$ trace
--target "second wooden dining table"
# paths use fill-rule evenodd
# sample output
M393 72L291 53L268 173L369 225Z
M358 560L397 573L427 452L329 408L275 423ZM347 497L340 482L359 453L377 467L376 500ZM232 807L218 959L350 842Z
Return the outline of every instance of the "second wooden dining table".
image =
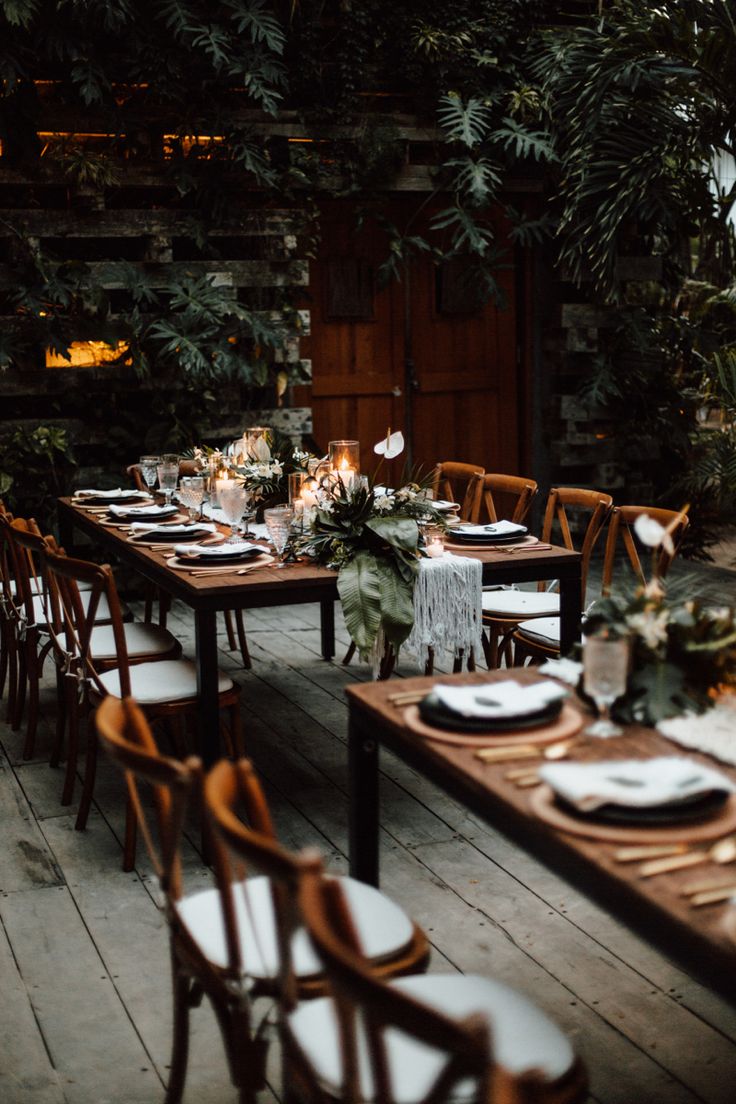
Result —
M323 658L330 660L334 654L334 603L337 597L337 572L308 561L291 564L282 569L267 565L239 576L234 568L231 574L201 577L173 569L161 551L131 542L125 529L104 524L99 514L62 497L58 502L61 544L68 552L73 546L74 529L84 532L98 549L111 554L158 587L188 606L194 613L200 728L200 753L207 768L220 757L216 616L218 611L320 602L321 614L321 639ZM466 553L482 560L484 585L521 583L555 579L559 581L561 621L561 644L563 653L579 638L581 614L581 554L555 545L535 552L532 545L529 551L472 551Z

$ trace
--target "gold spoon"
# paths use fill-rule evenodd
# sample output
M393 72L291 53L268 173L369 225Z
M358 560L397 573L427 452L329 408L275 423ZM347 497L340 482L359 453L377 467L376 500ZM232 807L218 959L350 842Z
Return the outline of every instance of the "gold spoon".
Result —
M659 859L644 863L639 870L639 875L644 878L709 862L720 864L726 864L736 861L736 837L730 836L717 841L708 850L694 850L682 855Z

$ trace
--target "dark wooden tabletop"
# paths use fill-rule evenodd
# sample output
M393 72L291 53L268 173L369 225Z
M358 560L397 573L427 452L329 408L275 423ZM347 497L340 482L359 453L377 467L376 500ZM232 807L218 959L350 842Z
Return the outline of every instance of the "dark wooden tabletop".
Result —
M725 903L694 909L680 892L686 884L701 881L736 885L736 866L724 867L709 863L644 879L639 875L639 863L620 863L613 856L622 844L596 841L555 829L539 818L531 806L533 789L520 788L504 776L520 762L485 764L475 757L473 747L450 745L419 736L404 725L404 710L389 699L398 691L427 690L438 681L462 684L481 683L510 676L524 683L542 678L530 668L426 678L413 678L397 682L365 684L347 687L351 721L351 739L371 738L398 753L401 757L492 824L507 833L622 919L635 927L656 944L692 966L732 1000L736 999L736 907ZM578 762L682 754L719 769L736 781L736 771L706 756L684 749L649 728L628 725L622 736L604 740L584 737L569 756Z

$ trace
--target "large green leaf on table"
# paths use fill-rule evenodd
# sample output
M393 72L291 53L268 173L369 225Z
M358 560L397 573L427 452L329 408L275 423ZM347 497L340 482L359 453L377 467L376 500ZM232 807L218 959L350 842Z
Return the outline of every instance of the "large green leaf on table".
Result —
M413 579L409 581L402 577L395 560L384 558L377 558L376 563L380 597L381 624L387 639L397 651L410 634L414 620L413 591Z
M626 698L616 706L615 713L623 719L654 726L659 720L678 715L686 710L697 708L697 702L688 692L685 680L685 672L674 664L666 662L658 662L645 665L631 674L629 679Z
M416 552L418 543L418 529L416 521L412 518L402 517L377 517L367 521L366 526L382 540L396 548L406 552Z
M353 559L342 567L338 575L337 585L347 629L356 645L362 657L366 656L374 643L381 621L381 598L376 557L366 550L359 550Z

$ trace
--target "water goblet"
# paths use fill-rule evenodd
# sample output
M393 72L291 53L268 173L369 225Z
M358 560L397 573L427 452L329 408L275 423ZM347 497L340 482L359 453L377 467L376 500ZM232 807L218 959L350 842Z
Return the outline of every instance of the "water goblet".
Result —
M177 457L172 461L163 456L161 463L157 465L157 471L160 491L164 494L166 505L171 505L173 494L177 487L179 476L179 462Z
M157 467L162 461L161 456L155 455L144 455L139 458L139 466L142 478L150 492L156 483L157 477Z
M252 488L246 485L243 487L245 494L245 503L243 517L244 528L243 529L243 535L246 539L251 536L250 527L250 522L254 520L257 512L257 505L255 496Z
M245 488L235 480L221 482L218 495L220 508L231 527L231 532L226 543L236 543L240 540L239 527L245 509L246 497Z
M586 735L602 738L611 737L622 734L622 729L610 720L610 709L614 701L625 693L629 662L629 644L628 639L597 635L586 638L583 647L584 681L584 690L595 702L599 715L598 719L585 730Z
M280 561L275 567L282 568L286 566L283 560L283 555L289 539L291 522L293 517L293 509L288 506L279 506L264 510L264 520L274 547Z
M191 521L200 520L202 515L202 505L204 497L204 487L205 481L202 476L185 476L180 479L179 486L179 500L187 509Z

